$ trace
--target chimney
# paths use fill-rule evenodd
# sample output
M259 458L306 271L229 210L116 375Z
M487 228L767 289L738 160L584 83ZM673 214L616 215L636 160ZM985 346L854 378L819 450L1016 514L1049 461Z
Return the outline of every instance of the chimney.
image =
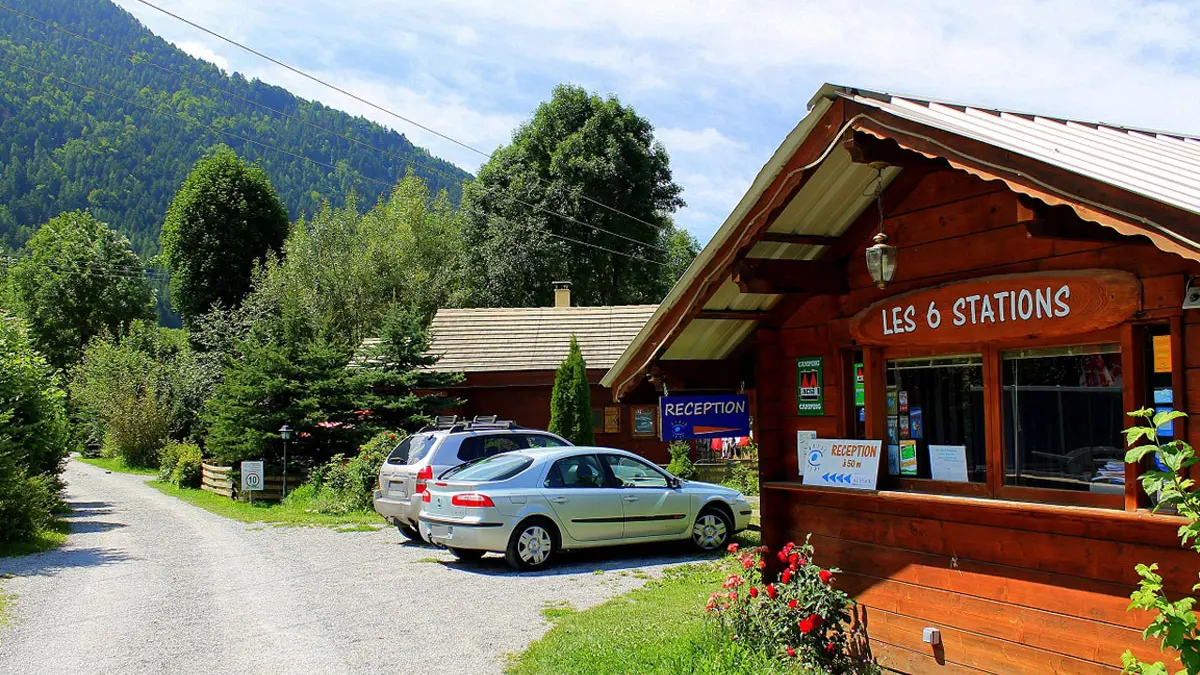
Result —
M567 281L557 281L553 282L554 288L555 301L554 305L556 308L561 307L571 307L571 282Z

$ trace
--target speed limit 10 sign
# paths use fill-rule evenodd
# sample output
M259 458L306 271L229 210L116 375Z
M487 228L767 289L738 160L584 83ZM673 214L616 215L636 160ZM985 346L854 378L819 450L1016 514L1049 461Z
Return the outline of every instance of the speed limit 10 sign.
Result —
M243 461L241 464L241 469L242 491L259 491L263 490L264 484L264 469L262 461Z

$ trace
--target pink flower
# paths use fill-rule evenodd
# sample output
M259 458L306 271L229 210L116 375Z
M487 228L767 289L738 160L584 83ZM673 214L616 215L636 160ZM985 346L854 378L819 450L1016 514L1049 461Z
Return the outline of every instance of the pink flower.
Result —
M737 552L739 548L739 544L735 542L728 545L728 552L732 554Z
M748 558L747 558L743 560L743 565L744 569L748 570L752 568L753 564L752 560Z

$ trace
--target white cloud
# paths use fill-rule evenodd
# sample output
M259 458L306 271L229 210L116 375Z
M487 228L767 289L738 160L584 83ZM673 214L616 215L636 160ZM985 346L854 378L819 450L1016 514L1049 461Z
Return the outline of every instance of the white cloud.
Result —
M470 144L491 151L561 81L571 81L603 93L614 92L648 118L671 153L674 171L690 207L677 218L703 240L712 234L782 138L805 113L805 103L824 81L1062 116L1198 133L1194 113L1200 90L1200 4L1183 0L1009 0L998 2L859 0L848 4L809 0L745 0L733 4L684 0L526 0L517 7L507 0L463 0L453 3L383 0L331 3L324 0L159 0L169 9L291 63L323 73L342 86ZM200 58L225 57L232 68L397 128L438 154L473 170L481 157L216 42L221 51ZM116 0L167 39L202 47L211 39L132 0Z
M200 42L194 41L184 41L175 44L178 48L192 56L203 60L213 64L225 71L229 71L229 64L228 60L219 55L206 45Z

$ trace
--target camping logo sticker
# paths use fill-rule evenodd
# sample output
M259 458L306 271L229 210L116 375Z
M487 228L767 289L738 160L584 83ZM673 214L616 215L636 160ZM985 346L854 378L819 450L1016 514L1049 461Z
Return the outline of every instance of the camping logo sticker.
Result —
M797 359L797 410L799 415L806 416L819 416L824 414L823 405L823 370L821 356Z

